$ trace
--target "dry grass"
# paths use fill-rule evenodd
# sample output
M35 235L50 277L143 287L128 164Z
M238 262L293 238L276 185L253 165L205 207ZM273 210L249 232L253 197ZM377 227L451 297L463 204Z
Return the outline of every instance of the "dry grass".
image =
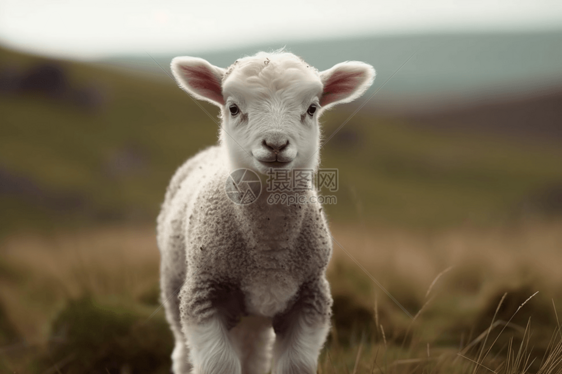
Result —
M511 374L536 373L558 373L562 350L557 317L552 307L562 294L562 272L558 271L562 258L562 222L529 222L517 226L489 229L467 227L438 232L426 232L375 227L367 229L356 226L333 225L333 234L343 249L336 243L329 276L336 301L334 327L328 346L321 357L320 373L461 373L492 372ZM155 301L157 293L159 252L155 246L154 227L125 227L121 226L46 235L19 235L6 238L0 245L0 300L8 319L26 342L48 342L50 323L69 300L87 294L91 296L149 305ZM413 318L408 317L371 278L379 282ZM162 310L152 304L156 318L162 318ZM366 275L349 256L353 257L370 276ZM526 302L535 291L541 292ZM9 361L6 348L0 347Z
M9 273L0 278L0 299L7 310L10 319L26 339L37 340L44 336L47 331L48 322L65 301L86 294L133 299L141 297L143 293L152 291L158 280L159 253L156 246L154 228L124 227L111 227L86 231L64 232L47 235L21 235L9 238L1 245L3 267L9 269Z
M344 264L351 264L350 254L399 300L412 305L412 315L431 297L444 292L450 297L462 294L467 304L473 304L475 299L466 300L466 295L485 300L487 296L502 288L510 289L527 285L533 285L557 297L562 290L557 286L562 284L562 274L559 270L562 257L562 222L536 222L501 228L458 228L440 232L418 232L374 227L367 230L354 226L336 226L332 228L333 235L345 250L335 243L330 270L333 293L361 292L372 302L372 293L381 290L355 267L344 268ZM351 274L340 274L348 269Z

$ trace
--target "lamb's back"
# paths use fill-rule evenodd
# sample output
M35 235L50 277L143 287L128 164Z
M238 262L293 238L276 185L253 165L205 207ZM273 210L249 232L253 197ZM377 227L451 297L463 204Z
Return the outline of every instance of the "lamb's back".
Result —
M186 222L186 218L190 216L194 206L194 202L202 191L209 189L213 179L221 179L222 175L226 173L224 153L223 149L219 146L212 146L201 151L197 154L189 159L181 166L178 169L172 178L166 192L165 198L157 221L157 237L158 245L161 251L165 251L171 245L170 241L176 241L183 239Z

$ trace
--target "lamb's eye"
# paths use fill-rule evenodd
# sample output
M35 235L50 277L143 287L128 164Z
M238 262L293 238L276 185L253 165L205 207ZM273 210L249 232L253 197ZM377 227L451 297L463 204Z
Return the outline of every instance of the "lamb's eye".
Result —
M315 104L311 104L307 110L307 114L311 116L312 117L316 111L317 108Z
M233 104L229 107L229 110L232 116L235 116L240 113L240 111L237 105Z

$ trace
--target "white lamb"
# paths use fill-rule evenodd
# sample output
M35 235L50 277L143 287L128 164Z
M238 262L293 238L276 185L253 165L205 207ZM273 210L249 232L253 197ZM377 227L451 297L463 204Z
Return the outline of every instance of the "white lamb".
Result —
M318 118L326 108L358 98L372 83L375 73L371 65L360 62L343 62L321 73L293 54L284 52L262 53L238 60L226 70L198 58L178 57L172 60L172 71L181 88L197 99L205 100L220 107L222 121L219 144L202 151L181 166L170 183L158 221L158 243L161 254L161 279L162 299L175 339L175 348L172 354L174 374L264 374L269 370L272 352L274 374L316 374L317 358L329 331L332 301L325 271L332 252L331 238L321 206L315 202L298 205L269 204L266 190L252 204L238 204L229 199L225 190L226 181L232 171L243 168L253 170L263 179L270 168L317 169L319 162L320 132ZM296 193L308 198L318 195L314 189Z

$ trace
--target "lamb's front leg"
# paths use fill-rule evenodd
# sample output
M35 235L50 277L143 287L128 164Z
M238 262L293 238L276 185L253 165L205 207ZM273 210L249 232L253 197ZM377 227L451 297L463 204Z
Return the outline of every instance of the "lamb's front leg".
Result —
M233 326L241 311L241 302L238 292L225 285L217 285L206 281L195 284L187 284L182 291L180 305L182 329L189 348L189 356L193 369L192 374L241 374L241 364L228 332Z
M331 307L332 301L328 284L323 276L302 286L299 292L298 299L290 310L282 315L275 318L273 325L276 335L276 339L273 354L273 374L315 374L317 370L317 362L320 351L326 339L330 326Z

